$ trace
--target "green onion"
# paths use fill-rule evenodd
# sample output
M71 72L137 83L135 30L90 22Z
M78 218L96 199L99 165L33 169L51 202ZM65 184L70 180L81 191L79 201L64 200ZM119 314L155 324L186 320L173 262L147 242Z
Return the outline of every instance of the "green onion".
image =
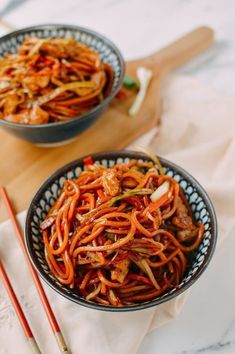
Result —
M128 89L132 89L137 87L138 86L136 81L131 77L127 75L125 75L124 78L123 82L123 86L127 88Z
M164 175L164 170L160 162L159 158L150 151L149 151L145 149L140 146L136 146L135 149L142 152L154 162L155 166L161 175Z
M152 202L156 202L158 200L165 194L169 191L170 187L170 183L167 181L166 181L158 187L152 194L150 197L150 198Z
M155 287L155 288L159 290L160 288L160 287L150 267L146 260L147 259L143 259L137 262L135 262L143 272L147 275L148 275L149 278L152 282Z
M152 194L153 190L151 189L145 188L141 188L143 189L136 189L130 190L126 192L119 196L115 197L114 197L108 202L108 206L111 207L115 202L125 198L128 197L135 195L141 195Z
M115 202L130 196L137 195L148 195L153 193L154 191L153 189L143 188L141 189L135 189L129 190L121 195L119 196L114 197L108 201L102 204L96 208L82 215L82 222L84 222L96 212L104 207L112 207Z
M115 238L113 234L106 234L106 237L110 240L115 241Z
M137 94L134 102L128 112L129 115L132 116L136 115L139 111L145 99L148 87L150 83L151 79L153 75L152 71L144 67L139 67L137 70L137 78L139 79L140 87L140 88Z
M67 83L59 87L58 87L52 91L50 93L40 97L39 98L36 103L40 105L42 105L53 99L62 93L68 90L74 90L78 88L82 88L84 87L89 88L93 88L95 87L95 83L90 81L80 81L76 82L73 82Z

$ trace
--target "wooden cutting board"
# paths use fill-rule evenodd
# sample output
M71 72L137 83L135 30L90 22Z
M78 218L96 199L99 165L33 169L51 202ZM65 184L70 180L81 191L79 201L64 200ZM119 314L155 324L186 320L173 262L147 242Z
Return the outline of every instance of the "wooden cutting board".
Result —
M207 27L200 27L187 34L173 43L159 51L147 57L126 63L126 73L134 77L138 66L144 66L153 70L153 77L148 90L147 96L139 113L134 117L129 117L127 113L130 106L133 100L133 96L124 101L114 100L109 106L98 121L86 131L77 137L75 141L67 145L55 148L41 148L21 140L10 135L1 129L0 134L1 149L0 150L0 183L7 188L7 190L14 203L17 212L21 211L27 208L34 194L42 183L51 173L64 164L81 156L101 151L118 149L126 147L130 143L144 133L159 124L161 115L160 83L166 74L183 64L210 46L213 41L213 30ZM0 200L0 221L6 219L7 215Z

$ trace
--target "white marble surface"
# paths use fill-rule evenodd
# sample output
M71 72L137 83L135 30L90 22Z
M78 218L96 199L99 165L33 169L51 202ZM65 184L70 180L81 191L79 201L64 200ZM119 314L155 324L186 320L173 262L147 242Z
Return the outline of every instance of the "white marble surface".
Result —
M179 72L196 77L212 86L225 95L235 95L235 0L94 0L0 0L0 16L12 26L17 28L29 25L49 22L68 23L86 26L94 29L111 38L121 49L126 59L142 56L153 52L194 27L203 24L212 26L216 32L216 43L212 48L199 58L181 68ZM213 354L218 353L231 354L235 353L235 268L234 253L235 245L234 232L217 253L207 271L192 288L191 293L181 315L171 323L162 328L149 334L143 342L138 354ZM6 33L6 28L0 26L0 34ZM149 140L147 135L143 141Z

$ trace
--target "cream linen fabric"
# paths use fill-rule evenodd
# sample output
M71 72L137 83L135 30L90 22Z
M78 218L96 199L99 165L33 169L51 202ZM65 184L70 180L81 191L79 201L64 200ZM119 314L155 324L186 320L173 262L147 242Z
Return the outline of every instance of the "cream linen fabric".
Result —
M215 205L219 223L219 242L224 239L235 223L235 169L233 161L235 157L235 101L231 98L223 98L192 79L184 77L176 77L170 79L164 87L164 113L162 119L161 127L150 143L151 149L158 154L164 156L182 166L194 175L208 191ZM60 325L73 354L132 354L136 353L146 333L166 323L177 315L181 310L187 295L185 294L170 302L156 308L138 312L122 313L109 313L86 309L70 302L57 294L45 285L46 291ZM22 305L43 353L47 354L58 353L58 349L54 340L31 278L12 228L11 224L7 221L0 225L0 254ZM14 353L25 354L30 353L22 332L2 284L0 282L0 354ZM25 218L25 211L18 216L23 226Z
M235 100L231 97L223 97L206 86L193 79L186 77L175 77L167 82L163 91L164 98L164 113L159 134L155 135L150 143L152 150L156 153L163 156L181 166L193 175L203 186L207 191L215 207L218 219L219 229L219 243L224 239L235 224L235 168L234 164L235 156Z

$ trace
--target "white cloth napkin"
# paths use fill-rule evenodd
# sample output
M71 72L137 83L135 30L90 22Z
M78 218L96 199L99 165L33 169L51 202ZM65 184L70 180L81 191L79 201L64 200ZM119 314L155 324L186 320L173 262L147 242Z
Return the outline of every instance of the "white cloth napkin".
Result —
M219 240L224 239L235 223L235 168L233 164L235 153L235 104L233 99L223 98L192 79L175 77L169 80L164 89L164 113L162 119L161 127L152 139L150 146L157 154L164 156L182 166L194 175L208 191L215 205L219 222ZM185 294L168 303L162 305L156 308L137 312L121 313L100 312L84 308L68 301L60 296L45 285L46 291L62 330L73 354L133 354L137 353L140 343L148 332L164 324L179 314L186 298ZM51 332L18 243L10 222L6 221L0 225L0 254L15 289L43 353L48 354L59 352ZM30 353L22 332L2 284L0 282L0 354L11 354L15 352L25 354ZM23 226L25 218L25 211L18 216Z

